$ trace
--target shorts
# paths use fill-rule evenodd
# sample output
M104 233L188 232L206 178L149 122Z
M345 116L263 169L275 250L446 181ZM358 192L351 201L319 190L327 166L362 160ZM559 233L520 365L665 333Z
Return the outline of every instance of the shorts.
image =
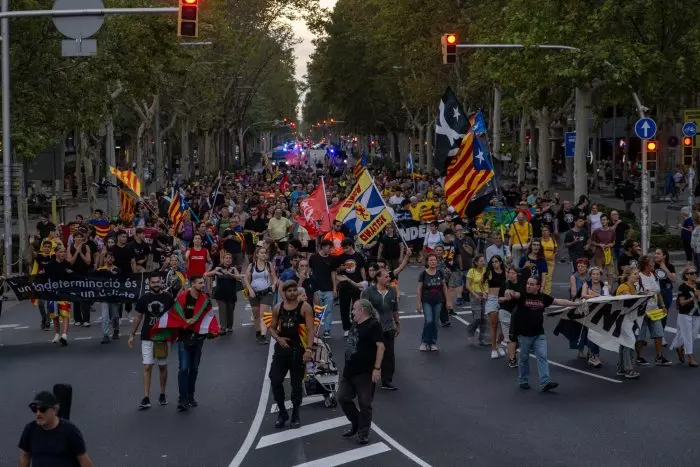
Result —
M451 272L448 278L448 284L447 284L449 288L453 288L462 287L464 284L463 277L463 273L460 271L453 271L455 272Z
M272 292L268 292L263 295L258 295L257 293L255 297L249 297L249 302L252 307L258 307L262 305L272 306L273 302L273 296Z
M662 320L655 321L651 321L646 315L642 322L637 341L645 341L649 337L653 339L658 338L664 337L664 330Z
M59 301L61 302L47 302L49 310L49 319L66 318L70 318L71 303L69 302Z
M167 366L167 358L163 359L155 359L153 355L153 350L154 342L147 340L141 340L142 360L143 365L150 365Z
M499 309L498 312L499 322L501 326L502 332L504 336L504 342L510 342L510 333L511 313L503 309Z
M485 306L485 311L487 314L492 313L498 312L499 310L498 296L493 295L489 295L488 294L487 299Z

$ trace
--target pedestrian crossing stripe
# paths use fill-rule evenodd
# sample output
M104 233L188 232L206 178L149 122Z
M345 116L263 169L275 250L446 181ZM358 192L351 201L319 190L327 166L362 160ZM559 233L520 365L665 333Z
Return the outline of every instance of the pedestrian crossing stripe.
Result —
M324 401L324 397L321 395L313 395L309 396L303 397L301 405L304 406L322 402ZM272 403L270 410L270 413L276 413L280 410L276 403ZM285 403L285 408L290 411L293 407L292 401L288 399Z
M379 442L373 444L337 454L301 464L298 464L294 467L334 467L363 459L389 451L392 449L383 442Z

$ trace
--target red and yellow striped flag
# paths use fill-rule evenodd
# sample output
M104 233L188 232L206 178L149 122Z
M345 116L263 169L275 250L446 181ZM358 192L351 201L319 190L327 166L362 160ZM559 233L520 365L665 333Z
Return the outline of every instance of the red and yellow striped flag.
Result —
M185 213L180 193L177 190L173 195L168 211L169 217L174 227L176 233L183 218Z
M359 178L366 169L366 167L362 165L362 161L361 159L357 161L357 162L353 169L353 174L355 178Z
M120 214L119 216L121 220L129 222L133 220L135 216L135 210L136 200L128 193L125 190L121 189L119 193L120 193Z
M444 183L446 200L455 210L459 217L463 216L467 206L474 196L494 175L493 168L489 159L478 139L470 128L462 141L457 155L453 157L449 163Z
M133 192L137 197L141 197L141 182L133 171L125 170L120 170L110 166L110 173L114 175L117 179L123 183L125 187Z

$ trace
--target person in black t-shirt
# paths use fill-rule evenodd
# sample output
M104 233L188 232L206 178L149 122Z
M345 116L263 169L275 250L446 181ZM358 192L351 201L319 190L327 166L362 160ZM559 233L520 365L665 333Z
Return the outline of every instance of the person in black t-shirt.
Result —
M376 260L385 259L392 270L397 268L404 253L404 244L399 234L396 233L393 223L387 225L379 240L379 246Z
M35 420L27 424L22 433L18 446L20 450L19 467L25 467L54 467L92 467L93 463L87 453L85 442L81 432L73 423L59 417L59 400L54 394L48 391L40 391L29 405L30 410L35 414Z
M359 444L368 444L368 435L372 420L372 403L375 386L382 378L381 370L384 354L384 347L382 327L375 317L377 313L367 299L360 299L353 304L352 315L354 323L345 342L345 364L337 395L340 406L352 425L342 433L347 438L357 435ZM359 411L354 401L356 397L358 401Z
M165 357L154 355L155 346L168 346L164 341L153 342L151 331L156 322L173 306L174 302L172 295L162 289L162 281L158 272L153 272L149 279L149 291L140 297L136 305L137 314L133 324L128 342L129 348L134 348L134 339L140 324L143 323L141 330L141 344L142 362L144 366L144 397L138 406L141 411L151 407L150 396L150 388L153 365L158 365L160 374L160 388L159 403L162 407L168 403L165 394L165 390L167 382L167 352Z
M41 249L34 257L34 264L32 271L37 274L41 274L45 272L46 266L54 260L55 256L52 251L52 243L48 239L41 242ZM41 329L47 331L50 329L50 321L49 321L46 309L46 301L39 299L37 304L39 309L41 320Z
M700 290L699 292L696 281L698 273L695 267L690 266L685 269L682 274L683 283L679 286L678 291L677 303L678 313L677 321L678 331L669 349L675 349L680 362L684 364L687 357L690 368L699 366L694 355L694 344L700 325Z
M565 237L568 231L573 227L575 220L574 212L568 200L564 200L561 207L556 215L556 221L553 232L558 245L565 245ZM558 250L562 257L562 261L566 263L565 250L563 247Z
M151 248L149 244L145 242L145 230L142 228L136 228L133 241L127 246L132 250L131 259L131 270L134 272L146 272L149 266L151 257Z
M48 220L49 214L44 212L40 217L39 221L36 226L37 233L42 240L48 237L50 232L55 231L56 227L53 223Z
M617 261L618 274L621 278L626 267L638 268L641 249L640 243L632 239L628 239L623 243L622 250L623 250Z
M93 256L91 250L87 243L87 231L81 228L74 235L74 240L73 245L68 248L67 255L67 260L75 274L86 274L91 271ZM74 321L76 326L90 327L90 311L92 303L88 302L74 302L73 307Z
M330 336L335 290L332 275L334 259L330 254L333 244L329 239L325 239L320 242L320 247L319 252L312 254L309 260L309 264L315 285L315 290L319 292L319 305L328 307L325 313L323 323L323 334L325 338Z
M133 250L127 243L127 233L123 230L117 231L117 243L114 245L113 250L115 261L115 266L124 274L131 274L132 272L131 260L133 256Z
M351 324L350 317L350 310L353 302L359 298L363 282L367 280L366 263L363 255L355 252L353 240L347 238L342 241L343 253L336 257L332 274L334 289L334 294L338 296L342 323L344 334L347 337Z
M49 305L50 310L49 315L49 320L53 321L55 333L53 343L61 343L61 345L66 346L70 315L70 302L58 301L60 302L50 302ZM45 266L45 272L52 280L62 279L69 275L73 272L70 265L66 260L66 249L62 246L58 246L55 251L55 259Z
M550 381L547 357L547 341L543 325L545 309L551 305L570 306L577 306L581 303L552 297L548 295L539 293L540 287L540 281L538 277L533 276L527 279L523 293L512 290L507 290L503 293L505 298L516 301L516 309L512 316L510 333L513 340L517 339L520 349L520 354L518 362L518 381L520 389L530 389L529 380L530 369L529 364L530 352L534 353L536 358L539 376L539 387L541 392L546 392L558 387L558 383Z

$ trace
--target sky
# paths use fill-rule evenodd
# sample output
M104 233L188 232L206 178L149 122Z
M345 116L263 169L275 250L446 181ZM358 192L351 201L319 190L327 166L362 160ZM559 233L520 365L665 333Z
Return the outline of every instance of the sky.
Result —
M307 63L311 54L313 53L314 47L312 43L313 35L307 28L305 22L301 21L293 21L293 28L296 35L303 41L295 47L296 63L296 76L300 81L306 73L307 67ZM320 0L320 4L322 7L332 9L335 5L337 0ZM301 112L301 106L299 109L299 115Z

